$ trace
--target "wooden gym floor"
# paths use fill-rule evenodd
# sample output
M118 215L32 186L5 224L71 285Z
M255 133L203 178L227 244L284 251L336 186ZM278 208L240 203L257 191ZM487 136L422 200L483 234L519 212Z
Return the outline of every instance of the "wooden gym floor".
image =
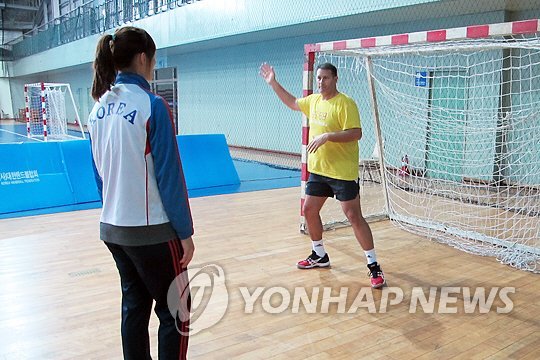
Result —
M191 268L214 263L224 268L230 304L222 320L213 327L190 337L189 359L326 359L357 359L362 358L419 359L539 359L540 355L540 280L538 275L501 265L494 259L471 255L399 230L387 222L371 223L379 258L391 289L398 287L405 296L399 304L388 306L387 311L370 313L365 306L350 314L340 311L336 304L326 313L293 312L290 307L278 315L265 312L259 298L252 313L246 314L239 287L282 287L291 291L300 286L306 287L308 295L315 288L332 287L332 296L337 296L341 288L347 287L352 298L347 300L347 310L361 289L370 291L377 310L382 304L382 290L370 290L364 256L349 228L332 231L326 234L326 246L332 261L332 269L297 270L294 263L310 253L309 239L298 232L298 188L281 189L192 199L191 203L196 229L196 253ZM32 217L0 220L0 359L121 359L119 278L112 258L98 237L99 209ZM428 296L430 287L435 287L438 294L447 286L477 288L486 286L486 294L493 288L515 287L515 293L508 294L514 309L507 314L498 314L496 308L505 306L502 297L496 297L494 304L487 313L464 311L463 293L446 307L456 309L457 313L427 314L419 305L416 312L409 313L412 288L422 288ZM153 314L151 323L152 351L156 359L156 334L158 322ZM271 301L279 306L280 298L277 294Z

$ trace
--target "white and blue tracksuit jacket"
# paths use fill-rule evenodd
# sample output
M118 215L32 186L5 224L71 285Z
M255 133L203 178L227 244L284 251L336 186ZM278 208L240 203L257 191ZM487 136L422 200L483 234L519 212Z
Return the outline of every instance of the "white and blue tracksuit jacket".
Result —
M147 81L139 75L131 73L119 73L114 86L99 99L89 116L88 123L96 181L103 203L101 218L101 236L103 240L124 245L147 245L171 240L171 227L178 238L185 239L193 235L193 226L185 182L170 109L164 99L150 92L150 87Z

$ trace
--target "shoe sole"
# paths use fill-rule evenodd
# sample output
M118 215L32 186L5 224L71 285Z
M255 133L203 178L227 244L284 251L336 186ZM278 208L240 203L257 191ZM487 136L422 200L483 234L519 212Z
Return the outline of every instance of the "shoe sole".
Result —
M382 284L374 285L372 283L372 288L377 289L384 287L386 285L386 281L385 280Z
M302 266L298 264L297 263L297 268L300 269L310 269L318 267L323 268L330 267L330 262L326 262L328 263L320 263L310 266Z

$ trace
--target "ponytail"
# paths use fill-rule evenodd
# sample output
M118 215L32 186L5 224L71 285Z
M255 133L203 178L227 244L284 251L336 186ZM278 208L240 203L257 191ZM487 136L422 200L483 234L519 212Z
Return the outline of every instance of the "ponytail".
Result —
M92 96L97 102L99 98L108 91L115 81L117 71L123 71L130 68L134 58L138 54L145 53L149 60L154 57L156 50L156 46L151 36L145 30L130 26L126 26L116 30L114 35L106 35L102 36L97 45L95 61L93 65L94 71L94 78L92 88Z
M105 92L109 90L110 86L113 85L116 77L116 71L113 58L113 35L109 34L102 36L97 45L95 60L93 65L94 71L94 76L91 95L93 99L97 101Z

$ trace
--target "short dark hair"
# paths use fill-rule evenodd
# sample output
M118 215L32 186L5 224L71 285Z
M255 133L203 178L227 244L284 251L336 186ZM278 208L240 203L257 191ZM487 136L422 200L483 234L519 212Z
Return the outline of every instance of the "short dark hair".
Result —
M337 75L337 69L333 64L329 63L323 63L317 67L317 70L321 69L322 70L330 70L335 78Z

